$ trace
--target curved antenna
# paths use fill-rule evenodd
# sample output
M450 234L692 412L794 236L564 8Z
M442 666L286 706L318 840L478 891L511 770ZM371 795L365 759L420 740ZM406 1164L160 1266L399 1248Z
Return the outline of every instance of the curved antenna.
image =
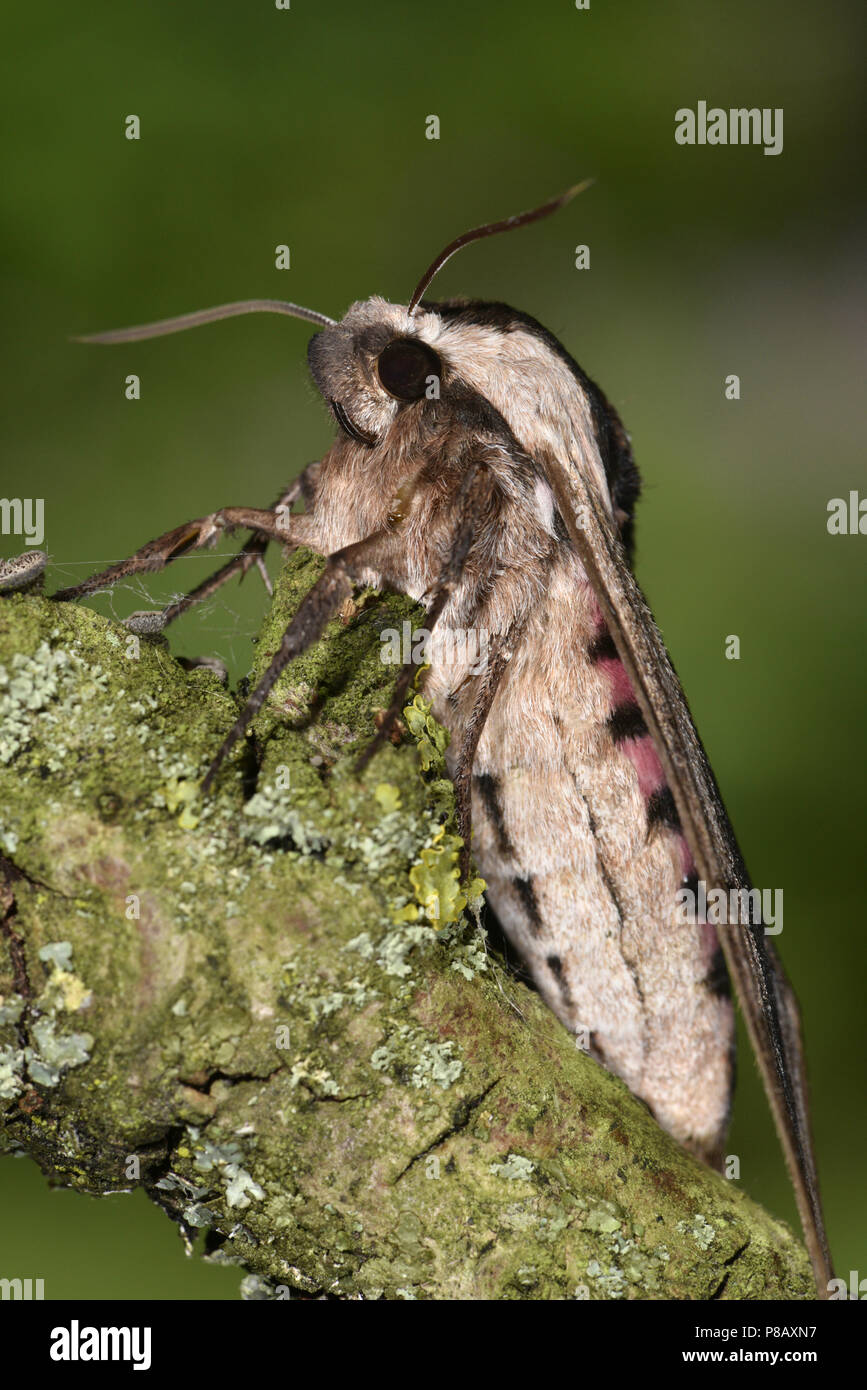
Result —
M432 280L445 263L460 249L471 242L537 221L557 211L592 184L593 179L586 179L570 188L560 195L533 209L468 231L451 242L439 254L424 273L413 294L407 311L412 314Z
M269 299L254 299L225 304L148 324L95 334L72 337L72 341L84 343L111 344L139 341L175 333L223 319L258 312L270 312L304 319L324 327L333 325L336 321L323 314L292 303Z

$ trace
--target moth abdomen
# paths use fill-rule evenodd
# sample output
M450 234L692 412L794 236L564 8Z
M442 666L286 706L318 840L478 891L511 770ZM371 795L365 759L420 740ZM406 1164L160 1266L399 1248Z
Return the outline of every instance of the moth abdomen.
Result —
M577 559L566 547L547 567L547 593L532 609L520 647L505 673L477 750L472 788L475 857L500 924L525 960L541 993L570 1030L593 1038L593 1055L623 1078L680 1141L708 1159L717 1156L730 1109L732 1012L730 1001L707 985L712 969L706 928L675 923L675 896L691 863L658 755L626 672L604 630L597 606ZM429 672L435 713L452 729L455 748L468 715L467 694L456 703L442 697L457 684L445 671Z

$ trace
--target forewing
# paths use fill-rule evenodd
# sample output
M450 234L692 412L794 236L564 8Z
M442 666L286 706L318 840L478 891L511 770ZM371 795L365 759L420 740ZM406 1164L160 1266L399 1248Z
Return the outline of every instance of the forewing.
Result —
M749 889L751 885L710 766L661 635L627 561L616 527L594 486L577 470L546 453L539 458L551 485L569 535L584 566L655 743L699 875L710 889ZM719 935L747 1025L792 1180L819 1294L825 1298L833 1275L824 1226L809 1119L808 1094L797 1001L775 953L759 924L721 928Z

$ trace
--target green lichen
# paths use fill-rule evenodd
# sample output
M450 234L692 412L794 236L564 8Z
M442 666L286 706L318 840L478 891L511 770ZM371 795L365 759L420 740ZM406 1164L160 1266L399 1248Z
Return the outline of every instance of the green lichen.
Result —
M266 1279L258 1275L250 1274L245 1276L241 1281L239 1291L242 1301L263 1301L283 1297L280 1289L286 1287L276 1285L274 1281Z
M37 957L48 969L48 978L35 1003L36 1010L40 1013L48 1012L55 1014L58 1008L70 1012L87 1006L87 991L79 977L72 970L73 944L69 941L48 941L37 951Z
M161 795L167 810L173 815L177 813L178 824L183 829L194 830L200 822L196 809L201 800L201 792L197 783L172 777L164 788L159 789L157 796Z
M588 1263L586 1272L601 1296L606 1299L621 1299L626 1291L626 1279L622 1269L611 1263L603 1265L597 1260L592 1260Z
M48 942L38 952L38 957L41 961L49 963L58 970L69 971L71 966L72 946L70 941Z
M403 715L409 732L416 741L421 767L426 772L433 770L442 772L445 768L445 753L448 746L449 738L447 731L437 724L431 713L431 704L417 693L411 702L404 708Z
M319 1098L336 1097L339 1093L339 1086L328 1070L318 1059L311 1055L307 1055L293 1062L289 1072L290 1086L295 1087L303 1085L306 1089Z
M316 824L302 814L289 792L282 792L269 787L255 794L243 807L245 821L243 832L253 843L263 846L276 842L288 841L298 853L308 855L322 852L329 844L328 838Z
M388 783L379 783L374 789L374 795L378 803L387 814L397 813L400 809L401 803L401 794L399 788Z
M587 1213L585 1220L586 1229L599 1232L603 1234L610 1234L619 1230L623 1221L623 1212L615 1203L607 1201L593 1205Z
M192 1203L183 1208L183 1220L186 1225L195 1228L206 1229L216 1225L219 1220L219 1214L201 1203Z
M463 1061L454 1055L458 1049L457 1042L451 1041L442 1043L427 1042L421 1049L418 1058L410 1076L410 1084L419 1089L426 1088L432 1083L444 1088L451 1086L461 1076L463 1069Z
M410 869L409 876L418 906L413 905L405 906L396 916L396 920L416 920L420 908L431 923L438 928L460 920L469 903L480 905L485 885L481 879L475 879L463 890L460 881L460 851L464 843L459 836L446 833L445 827L439 827L433 839L433 843L422 850L419 859ZM416 915L401 917L400 913Z
M92 992L78 975L70 971L55 970L40 999L40 1007L53 1012L61 1010L70 1014L90 1007L93 996Z
M37 959L50 969L49 978L30 1006L32 1017L28 1022L26 1044L23 1048L6 1050L0 1087L9 1099L23 1089L25 1078L35 1086L56 1087L65 1071L84 1065L89 1059L94 1040L92 1033L71 1031L59 1024L58 1015L86 1011L92 1000L92 992L80 977L69 969L72 959L72 942L65 941L48 941L37 951ZM0 1017L0 1022L22 1024L28 1002L19 996L4 1004Z

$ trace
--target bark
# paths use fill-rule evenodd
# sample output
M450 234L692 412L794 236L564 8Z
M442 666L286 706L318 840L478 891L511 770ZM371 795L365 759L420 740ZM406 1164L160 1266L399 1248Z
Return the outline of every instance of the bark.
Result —
M585 1055L540 1001L491 950L458 882L453 793L443 768L443 735L416 699L401 746L386 745L359 779L352 767L390 696L395 671L380 660L382 631L420 616L404 598L367 596L331 625L321 642L283 674L247 743L226 766L210 799L201 801L196 786L239 707L210 670L186 671L167 650L88 610L24 593L0 601L0 1085L3 1148L26 1150L56 1182L96 1193L142 1186L210 1257L243 1265L245 1295L413 1299L806 1298L813 1293L806 1254L788 1229L674 1143L622 1084ZM287 617L320 571L321 561L303 551L286 568L259 641L255 677L274 649Z

